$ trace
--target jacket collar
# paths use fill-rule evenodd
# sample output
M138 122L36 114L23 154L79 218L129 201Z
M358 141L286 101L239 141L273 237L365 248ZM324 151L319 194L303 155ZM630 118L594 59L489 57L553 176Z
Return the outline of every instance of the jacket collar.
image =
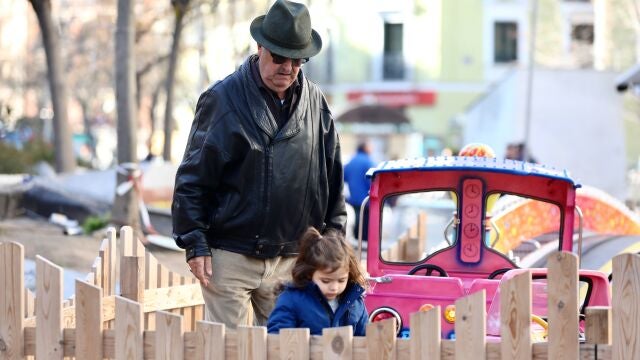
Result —
M304 77L303 72L299 72L297 82L302 88L297 105L291 116L283 128L278 133L278 128L277 123L270 111L269 108L260 92L259 86L253 78L251 67L251 62L258 57L254 54L247 58L243 64L238 69L243 85L240 90L244 93L244 97L248 105L248 110L251 116L261 130L267 134L273 140L280 140L294 136L301 130L302 122L307 110L309 99L309 85ZM242 109L247 106L236 101L238 100L231 98L238 109Z

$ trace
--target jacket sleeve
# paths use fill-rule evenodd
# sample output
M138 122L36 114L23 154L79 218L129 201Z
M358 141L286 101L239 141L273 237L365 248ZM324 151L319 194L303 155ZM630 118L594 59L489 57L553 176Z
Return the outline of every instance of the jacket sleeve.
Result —
M358 321L356 325L355 323L354 330L354 336L365 336L367 323L368 323L368 314L363 300L361 299L362 304L361 309L361 313L358 319Z
M211 211L214 191L218 185L221 170L227 157L225 153L215 146L215 141L209 138L214 132L216 112L216 97L211 88L201 95L197 105L195 117L191 128L187 147L182 162L177 171L172 206L173 237L178 246L186 250L186 259L188 260L194 257L212 255L205 235L210 226Z
M268 333L279 333L280 329L291 328L296 328L297 326L295 306L296 303L289 292L285 290L278 298L274 308L269 317L267 325Z
M344 176L339 136L332 117L331 116L330 125L325 136L325 146L327 166L327 172L329 184L329 193L328 206L325 221L327 228L338 230L344 234L346 231L346 212L345 201L343 192L344 182Z

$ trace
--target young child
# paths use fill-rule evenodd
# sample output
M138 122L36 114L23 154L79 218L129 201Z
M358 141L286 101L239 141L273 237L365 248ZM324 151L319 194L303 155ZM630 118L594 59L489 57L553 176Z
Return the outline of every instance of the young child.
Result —
M268 333L277 333L284 328L310 328L310 335L321 335L324 328L352 325L355 336L364 336L368 317L363 298L366 282L351 247L339 232L330 232L322 235L314 228L309 228L301 239L300 251L292 271L292 282L285 285L284 290L278 297L275 307L268 320Z

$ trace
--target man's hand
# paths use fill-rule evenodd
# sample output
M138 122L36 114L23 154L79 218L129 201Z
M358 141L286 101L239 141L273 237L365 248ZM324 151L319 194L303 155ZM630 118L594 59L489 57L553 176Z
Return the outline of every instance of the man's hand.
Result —
M192 258L188 261L188 265L192 273L200 282L202 286L207 287L211 277L212 277L212 261L211 256L200 256Z

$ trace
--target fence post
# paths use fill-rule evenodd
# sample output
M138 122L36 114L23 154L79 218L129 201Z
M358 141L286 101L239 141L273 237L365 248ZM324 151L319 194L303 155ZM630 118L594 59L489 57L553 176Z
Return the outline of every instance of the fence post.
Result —
M144 299L144 258L135 256L125 256L120 259L121 263L120 278L120 289L122 296L137 302L143 303Z
M353 331L352 326L343 326L345 327L327 328L323 329L322 342L322 349L323 359L328 360L338 359L347 360L352 359L353 355Z
M577 359L579 355L579 340L578 294L578 260L575 254L567 252L555 252L548 257L548 276L547 280L548 296L548 315L549 329L548 336L549 340L548 355L549 359Z
M115 296L115 360L143 360L143 312L141 304L119 296Z
M36 358L41 359L63 359L63 337L62 292L63 286L62 273L63 269L40 256L36 256Z
M465 297L455 301L456 314L455 331L456 336L455 347L455 360L467 360L471 355L474 359L481 360L486 359L486 294L484 289Z
M252 326L238 326L237 331L237 342L238 360L267 360L267 332L266 327Z
M293 328L291 329L281 329L278 336L279 338L279 345L280 349L279 354L279 359L295 360L296 359L309 359L310 355L310 347L309 343L310 339L310 333L308 328Z
M397 326L395 317L381 321L367 324L366 329L366 334L368 358L372 360L377 359L396 359L396 332Z
M92 359L99 360L103 359L103 343L102 300L102 288L76 280L76 302L75 306L76 320L76 342L75 357L78 359Z
M221 323L214 323L202 321L198 321L196 325L196 359L219 360L224 360L226 355L225 344L225 325Z
M24 351L24 292L24 249L22 245L13 242L9 243L0 243L0 355L0 359L5 360L22 359Z
M441 325L440 320L441 310L440 305L425 312L421 311L411 314L410 320L411 326L410 349L410 360L416 360L422 359L429 360L440 360L441 356Z
M612 342L612 353L614 360L636 360L640 359L640 303L637 298L640 291L640 256L633 254L622 254L613 258L613 286L612 293L613 297L612 306L613 325Z
M501 359L521 359L526 360L532 358L532 344L530 332L531 326L531 273L528 271L500 283L500 288L501 350Z
M156 311L155 351L155 360L181 360L184 356L184 346L182 320L181 316L162 311Z
M585 331L586 343L591 344L611 344L612 324L611 307L603 306L586 307Z

